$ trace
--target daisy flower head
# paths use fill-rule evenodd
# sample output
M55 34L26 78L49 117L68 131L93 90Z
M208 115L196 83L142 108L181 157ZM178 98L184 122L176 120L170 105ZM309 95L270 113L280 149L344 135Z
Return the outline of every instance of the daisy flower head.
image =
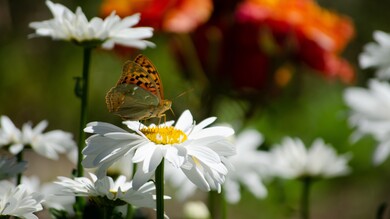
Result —
M373 156L373 160L374 164L378 165L384 162L390 154L390 114L389 116L390 108L390 84L387 82L383 82L374 79L369 81L368 88L355 87L347 88L344 92L344 99L346 103L351 110L349 121L350 126L357 128L351 137L352 141L356 141L366 134L373 136L375 140L379 142Z
M43 120L34 127L32 127L31 123L25 123L22 128L22 138L25 145L29 145L35 152L47 158L54 160L59 160L59 154L65 154L70 152L76 148L76 144L73 139L73 137L71 133L60 130L54 130L44 133L42 132L48 127L48 122L45 120Z
M105 49L112 49L115 44L134 48L143 49L155 46L153 43L143 39L152 37L153 33L153 29L149 27L134 27L140 20L140 14L135 14L122 19L113 11L109 16L104 19L98 17L94 17L89 22L88 20L80 7L77 8L75 13L59 3L54 3L50 1L45 1L53 16L53 19L37 22L30 22L29 27L35 29L35 33L30 35L33 37L50 37L56 40L72 41L84 45L100 45Z
M153 193L155 189L153 182L148 182L141 186L138 190L134 190L132 182L127 182L125 176L121 175L114 181L113 178L106 176L100 179L97 178L94 174L90 174L92 179L85 177L78 177L74 179L60 176L55 183L63 187L56 195L65 196L75 196L88 197L100 206L120 206L126 204L130 204L139 207L155 208L155 202Z
M136 121L125 121L124 124L135 133L130 133L118 127L105 123L95 122L88 124L84 131L95 134L87 139L87 145L83 152L85 156L82 164L86 168L92 168L97 167L97 175L99 178L104 176L108 167L122 157L128 154L134 154L132 160L138 166L134 178L134 187L138 188L153 176L156 169L163 159L167 160L171 164L176 168L180 168L191 181L201 189L205 191L212 189L220 190L220 186L223 182L228 171L226 165L229 161L225 158L235 154L234 146L228 141L227 137L233 135L234 131L229 127L222 126L206 127L217 119L214 117L208 118L196 125L190 112L186 110L181 115L174 126L172 121L157 126L153 124L146 126Z
M363 69L372 67L377 69L376 76L381 79L390 79L390 34L382 31L374 31L373 37L376 42L370 42L364 46L364 51L360 54L359 59L359 64Z
M19 152L23 149L22 136L21 130L16 127L9 117L3 115L3 116L0 117L0 125L1 123L0 132L0 147L8 146L9 151L14 154L18 153Z
M44 120L39 123L33 128L31 123L25 123L21 130L17 128L11 120L6 116L1 116L0 139L0 146L7 146L9 151L13 154L17 154L22 151L26 147L30 147L37 153L47 158L55 160L59 158L58 154L63 153L68 153L76 148L76 144L72 138L72 134L61 130L54 130L44 133L44 130L48 127L48 122Z
M350 169L347 164L350 159L349 154L342 155L338 156L335 150L321 139L316 139L313 143L310 148L306 148L303 142L298 138L285 137L280 145L277 145L270 150L271 158L274 164L274 174L282 178L290 179L294 179L307 177L320 178L329 178L344 175L349 173Z
M32 193L27 191L26 185L21 184L15 187L13 184L7 181L0 181L0 216L13 216L25 219L38 219L38 217L32 213L40 211L43 209L41 203L43 200L43 196L39 194L34 192Z
M58 196L54 194L63 187L59 185L52 182L47 182L42 184L38 176L33 175L28 177L22 176L21 184L25 186L28 192L37 192L43 196L44 200L42 204L44 208L48 209L53 208L51 209L61 210L65 211L71 215L75 214L73 210L73 205L75 201L75 197L65 196Z

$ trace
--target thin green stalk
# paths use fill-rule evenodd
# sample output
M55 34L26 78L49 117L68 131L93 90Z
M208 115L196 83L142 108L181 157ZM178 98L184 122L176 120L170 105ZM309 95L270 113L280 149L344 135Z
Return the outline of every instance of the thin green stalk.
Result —
M132 219L133 217L133 212L134 214L133 207L131 204L127 204L127 210L126 219Z
M83 175L83 168L81 164L81 162L83 158L82 153L81 153L84 147L85 143L85 132L83 131L87 123L87 119L88 99L89 75L89 69L90 65L92 48L90 47L84 47L83 58L83 69L81 83L81 100L80 119L79 128L78 151L77 174L76 172L77 177L82 177Z
M227 203L223 192L223 190L221 194L218 195L220 196L221 210L222 219L227 219Z
M156 170L155 175L156 194L157 214L157 219L164 219L164 160L163 158L161 162L159 165Z
M214 191L210 191L208 194L208 207L210 212L211 218L217 218L217 209L216 211L217 207L216 208L217 193Z
M189 67L192 71L192 76L198 80L200 85L204 85L208 84L208 80L206 76L196 51L196 48L189 34L179 34L176 39L178 40L182 49L184 50L183 55L185 56L185 60L189 66Z
M313 180L309 177L306 177L302 179L302 185L301 204L301 218L304 219L309 219L310 217L309 204L310 204L309 200L310 192L310 188L312 181Z
M84 47L83 56L83 61L82 76L81 80L76 81L76 95L81 98L80 119L79 127L78 150L78 156L77 169L75 175L77 177L83 177L83 167L81 163L83 158L82 153L85 143L85 136L84 129L86 125L87 121L88 97L89 75L89 69L91 58L92 47ZM76 197L76 202L74 206L75 211L76 215L76 218L82 218L85 201L82 197Z
M22 161L23 159L23 150L21 151L17 154L17 161L18 163ZM17 185L21 184L22 177L22 173L20 173L17 175L16 184Z

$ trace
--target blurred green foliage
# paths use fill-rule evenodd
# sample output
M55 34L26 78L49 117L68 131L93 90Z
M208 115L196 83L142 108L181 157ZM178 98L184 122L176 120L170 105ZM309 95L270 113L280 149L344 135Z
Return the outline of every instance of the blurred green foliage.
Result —
M390 166L388 161L378 167L372 166L371 159L375 141L369 137L364 138L353 146L349 141L351 130L347 125L348 111L343 102L342 93L346 86L336 81L328 81L315 74L305 74L298 95L293 98L281 98L266 107L257 110L245 124L249 127L254 127L264 134L266 143L262 146L266 149L286 135L300 137L308 145L317 137L323 137L326 142L332 144L340 153L349 152L354 156L350 164L353 170L350 176L318 182L314 185L311 198L313 218L350 218L359 219L374 218L380 204L390 200L388 182L390 178ZM61 129L77 134L80 102L73 93L75 77L81 75L82 61L82 49L67 42L53 41L48 38L27 38L32 31L28 26L28 22L47 19L51 16L43 1L0 0L0 114L9 116L19 128L25 121L31 121L35 124L44 119L49 120L49 129ZM360 70L357 64L357 58L364 44L372 40L372 32L377 29L389 32L388 15L390 1L382 0L371 1L363 0L350 0L338 1L320 0L319 4L349 16L355 24L356 36L345 51L345 56L356 69L358 78L356 85L364 86L367 79L372 76L372 72ZM169 36L157 35L151 40L157 44L157 48L143 51L154 63L159 70L164 84L166 99L173 99L173 107L175 114L167 113L169 118L176 118L186 107L194 111L195 116L199 116L197 112L202 108L200 93L195 84L185 79L181 73L167 43ZM273 181L268 183L269 197L264 200L256 200L247 192L243 190L243 200L239 204L228 207L229 218L297 218L297 211L300 186L296 181ZM111 52L98 49L92 53L89 121L102 121L120 124L120 119L108 113L105 104L105 94L116 82L120 75L124 59ZM227 97L222 97L217 100L219 105L214 112L219 118L218 122L242 123L240 119L249 103L234 100ZM73 10L80 3L87 15L96 16L98 9L99 1L60 1ZM174 209L175 200L166 203Z

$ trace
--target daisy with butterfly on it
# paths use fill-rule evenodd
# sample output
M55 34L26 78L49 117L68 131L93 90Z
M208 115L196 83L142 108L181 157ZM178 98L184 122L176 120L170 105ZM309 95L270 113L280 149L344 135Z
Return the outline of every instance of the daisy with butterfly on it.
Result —
M235 133L231 127L221 126L206 127L216 121L215 117L208 118L196 125L189 110L184 111L175 124L171 121L159 125L151 124L149 127L137 121L124 121L123 123L133 132L129 132L123 129L108 123L100 122L92 122L87 125L85 132L94 134L87 139L87 147L83 150L84 158L82 163L85 168L97 168L96 175L100 178L105 176L108 168L124 156L129 154L133 154L132 161L138 165L133 181L133 186L137 189L153 177L156 169L160 164L163 159L182 171L188 178L193 183L199 188L204 191L216 190L220 191L221 185L224 181L228 171L229 162L226 158L235 154L235 149L232 143L227 138Z
M96 168L96 174L99 179L107 176L107 169L122 158L130 156L132 161L127 165L138 164L132 183L134 189L139 189L150 179L154 176L156 187L157 218L164 218L164 161L166 160L176 168L184 173L192 183L204 191L216 190L219 192L227 174L229 164L226 157L235 155L234 145L226 138L234 134L233 128L223 126L207 127L215 121L215 117L208 118L196 125L194 120L189 110L184 111L175 124L171 121L156 125L152 124L147 126L138 121L155 117L160 118L165 116L164 112L171 108L171 101L164 99L162 82L157 70L150 60L142 55L138 55L134 61L127 61L124 66L122 74L116 85L106 94L106 102L109 111L120 116L131 132L108 123L100 122L91 122L83 131L94 134L86 140L87 145L82 152L85 157L82 162L83 168Z
M128 120L124 123L134 134L108 123L96 122L89 123L84 132L95 134L87 139L87 146L83 151L85 157L82 163L85 168L92 168L97 167L97 174L99 178L104 177L108 168L122 157L133 153L132 162L137 163L139 167L135 174L133 183L135 188L139 188L153 176L156 169L164 159L177 168L181 168L190 180L201 189L207 191L211 189L219 190L227 172L225 156L232 156L235 152L233 145L226 138L234 133L233 129L226 127L206 127L214 122L216 118L209 118L196 125L191 114L188 110L183 113L173 127L174 122L167 122L157 125L153 124L147 126L135 120L143 120L155 117L163 118L165 111L171 108L171 101L163 99L163 88L161 79L156 68L148 58L139 54L134 61L127 61L124 66L122 74L115 87L111 88L106 97L108 110Z

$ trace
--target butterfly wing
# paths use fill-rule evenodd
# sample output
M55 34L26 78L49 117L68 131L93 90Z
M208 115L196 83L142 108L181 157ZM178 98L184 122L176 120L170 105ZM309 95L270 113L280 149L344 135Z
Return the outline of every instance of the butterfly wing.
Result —
M133 84L120 84L110 89L106 96L106 103L108 108L110 112L117 114L123 118L131 120L142 120L150 117L150 113L158 106L160 102L157 96L150 92L137 85Z
M141 54L139 54L134 60L134 62L141 66L149 75L150 78L154 81L156 88L156 95L164 99L163 93L163 87L162 82L156 67L153 64L147 57Z
M161 98L161 93L159 89L161 84L160 80L157 85L155 77L146 70L146 67L143 67L139 64L133 61L128 60L130 61L125 62L123 69L122 75L121 76L117 83L117 85L122 84L133 84L138 86L152 93L158 97L160 100ZM158 73L156 73L157 75L158 77Z

